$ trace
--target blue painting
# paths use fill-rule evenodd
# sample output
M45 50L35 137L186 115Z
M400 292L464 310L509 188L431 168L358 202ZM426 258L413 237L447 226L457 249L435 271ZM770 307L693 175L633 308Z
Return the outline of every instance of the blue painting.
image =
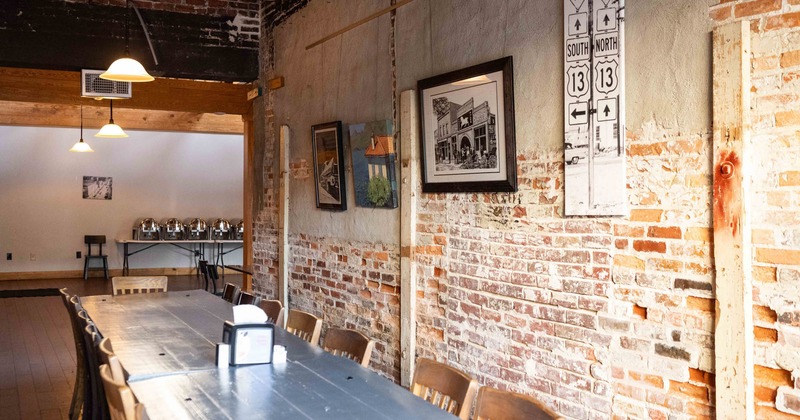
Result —
M396 165L397 159L397 150L393 133L393 126L391 120L384 120L367 123L349 124L349 131L350 147L351 151L356 205L363 207L384 208L396 208L398 204Z

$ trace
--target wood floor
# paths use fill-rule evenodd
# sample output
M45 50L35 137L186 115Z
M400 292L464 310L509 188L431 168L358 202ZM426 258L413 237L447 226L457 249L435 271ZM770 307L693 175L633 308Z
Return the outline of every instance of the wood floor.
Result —
M59 296L44 297L0 298L0 418L12 420L19 419L67 419L75 377L75 349L68 315ZM111 282L103 279L91 278L86 282L82 279L12 280L0 282L0 290L40 289L67 287L70 294L85 295L111 294ZM169 276L169 290L181 290L202 289L205 284L195 276ZM241 275L226 275L225 281L241 286L242 279Z

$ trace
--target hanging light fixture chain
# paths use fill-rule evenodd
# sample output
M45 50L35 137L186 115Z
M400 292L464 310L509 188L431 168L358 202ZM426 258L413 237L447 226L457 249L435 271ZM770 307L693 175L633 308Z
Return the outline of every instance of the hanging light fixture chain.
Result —
M126 0L125 26L125 54L126 56L130 56L129 45L129 24L130 4L130 0Z

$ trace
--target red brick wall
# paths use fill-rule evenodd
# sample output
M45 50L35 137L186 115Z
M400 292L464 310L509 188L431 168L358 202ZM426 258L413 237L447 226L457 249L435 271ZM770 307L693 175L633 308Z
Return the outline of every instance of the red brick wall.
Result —
M752 234L754 249L753 273L754 287L754 334L756 342L755 369L757 417L781 418L787 412L800 416L800 382L792 379L792 371L800 373L800 328L800 237L796 228L800 215L798 208L800 194L797 159L800 154L800 142L797 135L800 128L800 16L800 1L794 0L723 1L709 8L715 26L745 19L750 22L752 42L752 142L753 192Z
M695 132L653 121L627 129L629 217L622 218L563 218L563 150L557 149L518 153L519 192L512 194L420 194L417 230L417 356L444 360L476 377L483 384L534 395L568 418L714 418L714 272L711 212L711 128ZM800 235L798 230L800 185L798 126L800 122L800 0L724 1L709 7L710 22L721 24L740 19L753 21L753 162L754 313L756 345L756 397L760 418L776 418L800 407L800 393L790 372L800 367L797 355L800 348ZM373 359L373 366L387 365L384 373L397 379L399 353L397 245L356 242L298 234L291 238L291 305L324 317L327 325L356 326L384 343ZM517 144L534 145L536 133L517 132ZM269 230L262 231L263 245L270 249ZM271 266L270 251L262 255L264 267ZM376 251L389 258L375 260Z
M333 327L355 329L366 333L376 342L370 366L398 382L400 373L399 363L400 359L399 346L400 333L399 302L399 250L395 246L384 244L347 241L301 235L291 238L291 253L289 290L291 307L312 313L323 320L323 342L326 329Z

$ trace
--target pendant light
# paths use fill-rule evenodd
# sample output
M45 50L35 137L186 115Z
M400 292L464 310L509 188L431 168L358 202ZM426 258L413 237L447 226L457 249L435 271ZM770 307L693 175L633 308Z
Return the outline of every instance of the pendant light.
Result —
M154 77L149 74L139 62L130 57L129 48L129 18L130 0L126 0L125 35L125 54L123 58L118 59L111 64L106 72L99 75L100 78L108 80L124 82L146 82L153 81Z
M97 134L95 134L95 137L110 138L124 138L128 136L119 125L115 124L113 118L113 100L110 100L110 118L109 123L103 126Z
M83 132L82 109L82 104L80 110L80 140L74 144L72 148L68 150L71 152L94 152L88 144L84 142L83 135L82 137Z

